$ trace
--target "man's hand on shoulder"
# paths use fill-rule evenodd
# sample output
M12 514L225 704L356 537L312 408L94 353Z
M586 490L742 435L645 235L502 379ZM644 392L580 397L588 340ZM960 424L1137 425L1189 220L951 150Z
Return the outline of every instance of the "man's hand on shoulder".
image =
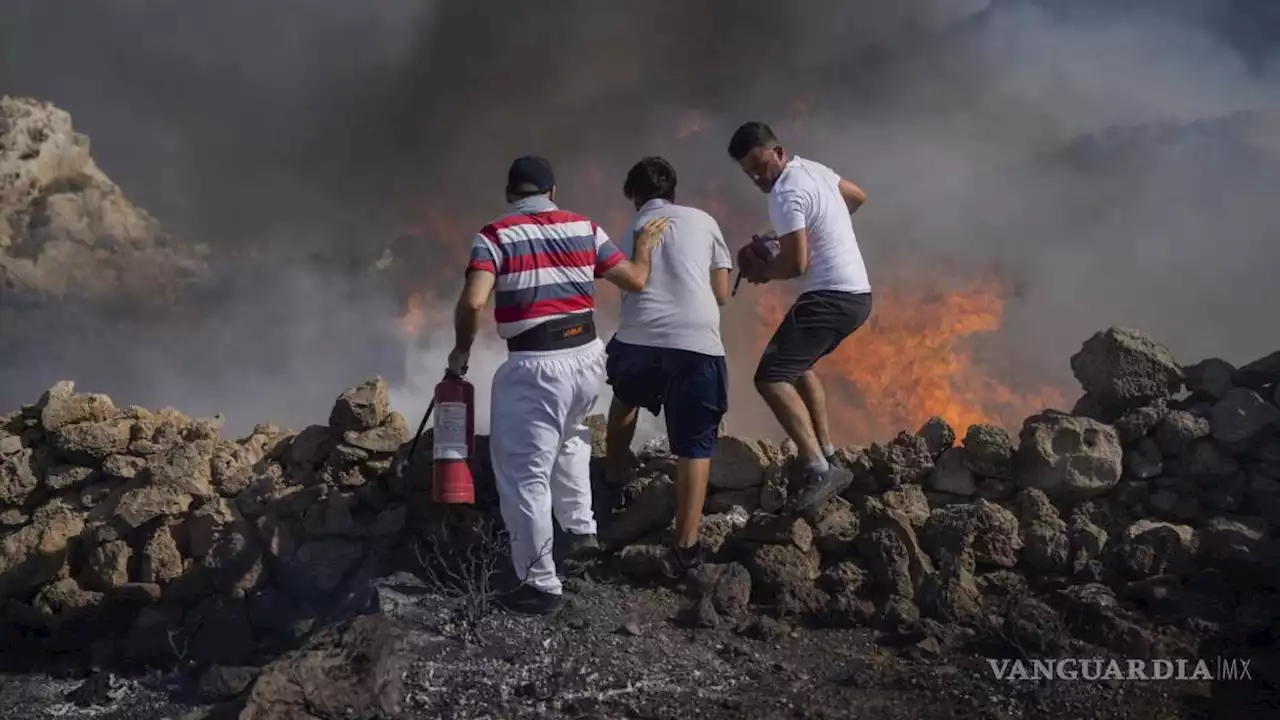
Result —
M652 219L645 223L636 234L635 241L635 254L650 253L661 244L664 232L670 225L670 218L664 216Z
M670 224L669 218L661 217L648 221L636 234L632 260L623 260L604 273L603 277L625 292L640 292L645 289L649 275L651 255L652 251L661 244L663 235Z

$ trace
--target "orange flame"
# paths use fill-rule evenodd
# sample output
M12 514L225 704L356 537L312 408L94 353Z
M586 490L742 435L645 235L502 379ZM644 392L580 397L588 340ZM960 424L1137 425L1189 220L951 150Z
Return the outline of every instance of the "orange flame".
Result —
M909 284L881 282L875 284L873 308L869 321L815 368L827 387L830 418L836 441L864 443L887 438L904 429L915 431L931 416L942 416L961 436L972 424L993 424L1015 430L1028 414L1063 403L1062 392L1046 387L1020 393L979 365L972 354L972 339L1000 330L1006 302L999 282L991 278L969 280L961 289L939 290L921 287L919 279ZM764 343L781 319L790 300L774 289L758 300Z

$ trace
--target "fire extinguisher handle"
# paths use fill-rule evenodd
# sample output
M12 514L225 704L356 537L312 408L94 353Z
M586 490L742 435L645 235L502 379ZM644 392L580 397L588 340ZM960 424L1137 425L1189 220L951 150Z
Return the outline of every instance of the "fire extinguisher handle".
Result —
M455 372L451 369L446 369L444 376L447 379L464 379L469 368L465 365L461 370L461 372Z

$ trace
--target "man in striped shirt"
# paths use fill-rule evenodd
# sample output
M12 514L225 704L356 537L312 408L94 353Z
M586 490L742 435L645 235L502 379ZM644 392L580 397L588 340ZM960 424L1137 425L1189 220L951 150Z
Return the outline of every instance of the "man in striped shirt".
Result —
M511 556L520 585L500 599L512 611L540 614L552 613L562 605L562 588L552 557L553 515L570 539L569 557L582 557L598 550L590 484L590 432L583 422L604 388L606 355L594 325L594 280L600 276L630 293L643 290L648 280L651 254L667 224L665 220L649 223L637 234L633 259L627 260L602 229L587 217L558 208L555 202L555 178L550 164L544 158L528 156L517 159L509 169L506 196L511 206L505 215L482 228L473 241L465 285L455 310L456 344L448 359L451 372L465 373L482 312L492 293L498 335L508 342L509 358L494 374L491 393L490 452L505 526L511 540Z

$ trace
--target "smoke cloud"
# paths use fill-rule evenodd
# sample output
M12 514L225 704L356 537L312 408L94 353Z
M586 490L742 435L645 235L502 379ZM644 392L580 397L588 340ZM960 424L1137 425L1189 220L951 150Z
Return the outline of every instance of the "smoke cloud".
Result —
M102 320L93 339L46 332L23 337L26 356L6 356L0 400L14 406L62 376L139 404L168 404L196 413L226 412L234 429L267 419L295 426L322 418L340 388L378 372L394 381L396 405L414 422L440 375L452 340L447 312L461 281L458 263L473 230L502 210L502 177L512 156L538 151L556 164L562 205L596 217L613 235L623 232L629 213L619 187L626 169L643 154L663 154L680 172L679 198L713 212L735 244L766 224L765 200L731 164L723 149L733 128L749 118L771 123L791 150L829 165L865 187L872 199L854 220L874 285L940 286L994 268L1016 286L1001 332L982 341L979 354L1011 379L1073 387L1065 360L1089 334L1110 324L1133 324L1168 344L1185 362L1216 355L1240 364L1275 349L1273 310L1280 297L1273 189L1280 180L1280 118L1273 50L1280 14L1263 0L1137 2L980 0L604 3L568 0L534 10L521 3L228 1L194 6L132 0L83 3L11 0L0 11L0 92L38 96L64 107L91 138L98 165L174 233L213 245L227 284L194 321ZM732 431L778 434L746 382L762 341L748 289L724 313L733 387ZM405 231L422 250L410 272L433 302L426 336L406 346L394 327L404 292L360 271ZM476 350L471 376L483 401L502 350L490 337Z

